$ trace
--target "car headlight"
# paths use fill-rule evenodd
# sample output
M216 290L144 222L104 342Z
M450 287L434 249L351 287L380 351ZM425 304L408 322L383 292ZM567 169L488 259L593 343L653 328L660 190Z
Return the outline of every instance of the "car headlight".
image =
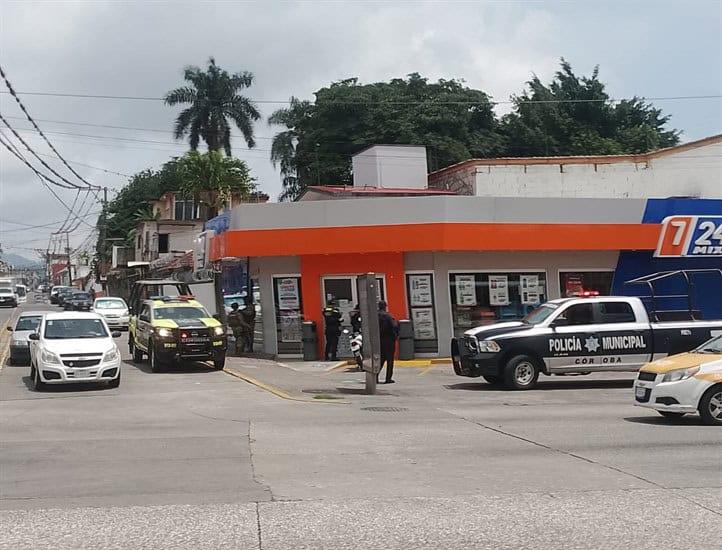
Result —
M41 361L46 364L60 364L61 362L59 357L55 354L47 350L43 350L41 354Z
M677 369L669 372L664 375L662 382L672 382L685 380L693 376L700 370L700 366L693 367L681 369Z
M105 353L103 360L105 362L113 362L118 361L120 357L119 353L117 349L113 349Z
M500 351L500 347L495 341L491 340L482 340L478 342L478 351L483 352L495 353Z
M158 328L157 327L156 332L159 337L171 337L173 334L171 329L167 328Z
M220 336L224 334L226 332L223 326L218 326L214 328L214 333L216 336Z

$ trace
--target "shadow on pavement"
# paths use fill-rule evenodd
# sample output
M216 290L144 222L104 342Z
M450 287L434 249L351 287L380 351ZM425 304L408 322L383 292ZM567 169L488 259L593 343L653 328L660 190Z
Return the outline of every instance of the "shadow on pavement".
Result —
M681 426L685 425L687 426L694 425L699 426L703 425L700 418L696 415L692 414L688 414L680 418L668 418L661 416L656 417L652 416L634 417L626 417L623 419L627 422L642 424L662 426Z
M631 388L633 384L633 379L627 380L597 380L583 381L577 380L555 381L542 381L531 391L546 390L569 390L592 389L604 389ZM449 384L442 386L446 389L468 391L487 391L502 392L511 391L499 385L494 385L484 382L477 383L467 383Z
M29 375L22 377L22 381L28 390L38 395L58 393L83 393L107 390L111 388L109 386L106 382L88 383L51 384L49 384L40 392L35 391L33 385L32 379Z
M214 371L213 367L207 364L195 362L191 363L183 363L168 365L164 366L162 371L159 373L153 373L150 364L146 361L139 363L135 363L128 361L124 361L123 363L126 368L130 367L147 374L159 375L170 374L187 374L206 373Z

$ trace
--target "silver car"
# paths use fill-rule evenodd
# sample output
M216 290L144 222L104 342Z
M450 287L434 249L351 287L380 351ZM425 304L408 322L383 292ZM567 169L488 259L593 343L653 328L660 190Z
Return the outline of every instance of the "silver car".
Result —
M122 298L116 297L103 297L95 299L92 311L102 316L110 328L127 330L129 322L129 312L127 304Z
M14 327L8 325L7 330L12 332L10 347L10 355L9 360L11 365L28 365L30 361L29 335L36 332L40 324L42 317L49 312L39 311L30 311L21 314L18 318Z

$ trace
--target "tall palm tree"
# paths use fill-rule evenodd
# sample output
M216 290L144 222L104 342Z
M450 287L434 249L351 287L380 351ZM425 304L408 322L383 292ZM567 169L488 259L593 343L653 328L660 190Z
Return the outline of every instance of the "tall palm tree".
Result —
M282 201L293 200L301 194L306 184L306 176L299 160L299 156L304 154L304 145L300 142L302 135L302 127L311 115L313 107L310 102L291 97L289 107L276 110L268 119L269 125L285 126L286 130L278 132L274 137L272 141L270 158L274 167L280 164L280 172L282 180L282 192L279 198Z
M176 118L174 133L176 139L182 139L187 133L192 151L197 149L201 138L205 141L210 151L224 150L227 156L231 155L231 128L229 120L233 122L241 132L249 149L255 146L253 122L259 120L260 114L253 102L237 92L252 85L254 76L248 71L230 74L216 65L215 59L210 57L206 71L194 66L187 66L184 71L184 79L191 84L180 87L167 93L164 99L167 105L190 104Z

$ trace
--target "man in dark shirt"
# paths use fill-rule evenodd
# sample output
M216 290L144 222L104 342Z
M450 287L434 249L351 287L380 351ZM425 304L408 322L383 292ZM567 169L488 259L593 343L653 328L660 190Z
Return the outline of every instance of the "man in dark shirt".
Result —
M340 312L336 305L335 301L331 301L328 306L324 308L323 313L325 328L325 336L326 342L324 358L327 360L337 361L337 352L339 337L341 333L341 323L342 317Z
M387 304L383 301L379 301L379 311L378 315L379 321L381 368L386 364L386 375L385 384L396 383L393 379L393 374L395 347L399 332L399 326L398 322L387 310Z

